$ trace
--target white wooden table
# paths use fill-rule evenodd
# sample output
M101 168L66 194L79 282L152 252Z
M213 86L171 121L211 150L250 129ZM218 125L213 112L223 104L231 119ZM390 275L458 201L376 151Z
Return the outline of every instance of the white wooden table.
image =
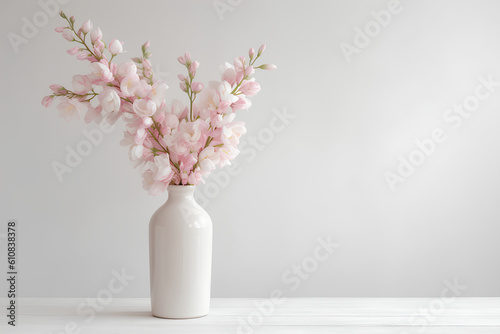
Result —
M116 298L95 312L85 299L18 299L17 327L6 325L5 308L6 299L3 299L0 333L15 333L72 334L81 333L98 334L102 333L133 334L150 333L245 334L290 333L312 334L319 333L367 333L402 334L407 333L500 334L500 298L458 298L444 302L440 299L404 298L299 298L283 300L281 304L271 307L269 299L212 299L210 315L202 318L186 320L169 320L151 317L149 299L122 299ZM259 309L255 303L264 303L267 307Z

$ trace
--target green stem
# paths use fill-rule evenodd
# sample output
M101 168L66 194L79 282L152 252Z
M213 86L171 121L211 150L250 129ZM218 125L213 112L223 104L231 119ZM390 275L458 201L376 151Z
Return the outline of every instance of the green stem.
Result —
M78 35L74 28L74 23L72 23L66 16L66 20L69 24L70 28L73 32L74 34L80 41L76 40L75 41L83 45L84 45L87 50L92 56L98 60L102 59L102 57L100 58L98 57L90 50L85 41L86 35L85 33L83 39L79 36Z
M159 141L159 140L153 133L149 128L148 131L151 135L153 138L163 150L163 152L169 154L169 160L172 165L180 172L180 170L179 166L170 159L170 154L168 148L164 147Z

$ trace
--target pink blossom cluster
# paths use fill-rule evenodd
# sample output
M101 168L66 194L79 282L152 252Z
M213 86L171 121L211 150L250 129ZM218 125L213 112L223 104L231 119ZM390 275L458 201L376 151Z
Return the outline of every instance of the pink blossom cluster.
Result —
M182 185L198 185L214 168L226 166L239 154L238 145L241 137L246 131L244 122L235 121L235 112L252 106L248 98L257 94L261 88L252 76L256 69L273 70L277 66L270 64L254 65L265 49L263 44L256 53L253 48L249 50L249 59L237 57L232 64L226 62L220 69L221 77L219 81L212 81L206 86L194 80L199 66L188 52L177 59L186 69L186 75L178 75L180 88L187 94L189 103L185 105L176 99L167 104L166 99L168 85L154 77L150 62L149 41L142 46L142 56L118 63L112 62L116 55L123 53L123 42L113 39L107 46L102 40L103 34L99 28L94 29L89 19L76 31L75 19L59 12L69 25L55 29L67 40L79 44L66 52L78 59L91 62L89 74L73 75L72 90L60 85L51 85L52 94L43 98L42 105L48 108L56 98L60 115L67 120L82 116L87 123L94 121L100 122L104 119L111 124L122 118L127 125L122 145L128 146L130 159L142 170L144 188L152 195L158 195L164 192L169 184Z

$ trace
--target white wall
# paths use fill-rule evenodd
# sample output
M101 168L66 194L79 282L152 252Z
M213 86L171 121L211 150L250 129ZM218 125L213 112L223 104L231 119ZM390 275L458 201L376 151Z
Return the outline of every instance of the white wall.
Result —
M342 42L353 44L356 27L372 26L371 12L386 9L390 1L233 1L234 8L219 17L211 1L72 1L60 7L80 23L89 18L102 29L107 42L115 37L125 41L126 57L139 55L142 42L151 40L154 66L163 73L171 87L170 97L182 97L175 77L182 69L175 59L187 49L200 62L199 77L205 82L218 76L217 66L265 42L268 46L263 60L279 65L277 71L256 73L262 89L249 112L239 114L249 129L246 139L267 133L275 110L290 112L296 117L255 156L249 151L238 158L239 174L230 178L228 185L216 186L218 194L206 206L214 222L213 297L265 297L277 287L290 296L438 296L448 278L466 286L465 296L500 296L499 235L500 158L500 85L455 129L456 122L443 119L446 110L464 101L471 104L481 76L500 82L500 4L496 1L401 1L401 11L348 62L339 47ZM53 31L62 21L55 16L15 54L6 36L10 32L21 34L23 16L30 18L42 9L37 1L1 1L0 30L2 35L0 95L2 102L0 219L4 230L6 219L17 219L19 226L20 295L26 297L94 296L109 283L113 269L124 269L135 278L119 297L145 297L149 295L147 227L150 216L167 197L151 198L142 189L140 174L130 166L126 149L118 145L124 129L120 123L60 184L50 165L52 161L64 162L67 146L74 148L84 139L83 130L97 128L75 121L68 123L58 117L55 106L45 111L39 103L52 83L70 84L72 74L85 73L88 65L65 54L70 45ZM446 140L392 192L384 176L387 171L397 172L399 155L408 158L417 147L414 141L428 139L435 128L441 128ZM296 279L288 270L295 264L315 265L311 259L319 238L328 236L341 245L305 279ZM205 195L216 184L213 178L197 191ZM1 257L5 259L5 243L1 243Z

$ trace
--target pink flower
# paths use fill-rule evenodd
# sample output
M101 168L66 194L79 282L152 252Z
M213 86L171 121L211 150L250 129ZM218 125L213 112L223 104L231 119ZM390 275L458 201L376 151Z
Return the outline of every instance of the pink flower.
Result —
M222 129L222 136L221 138L223 143L231 146L236 147L239 143L239 138L244 134L248 131L247 130L244 122L235 122L224 125Z
M44 107L48 107L52 104L53 100L53 96L51 95L47 96L45 96L42 100L42 104Z
M56 32L61 33L64 31L65 27L56 27L55 30Z
M183 65L188 65L188 67L191 63L191 56L189 52L186 52L184 56L178 57L177 60Z
M62 33L62 35L65 39L69 41L73 41L74 40L74 36L72 31L69 29L64 29Z
M147 135L146 130L143 128L138 128L135 134L134 138L134 142L135 144L140 145L144 144L144 140L146 139ZM147 118L146 118L144 119L149 119Z
M191 88L194 93L198 93L202 91L203 89L204 88L202 83L198 82L193 82L191 86Z
M123 43L116 39L114 39L110 42L109 46L109 50L113 56L114 55L121 54L123 51Z
M187 92L187 87L186 82L180 82L179 85L182 91Z
M191 172L188 177L187 179L187 183L193 185L197 185L203 181L202 178L202 176L200 172Z
M199 62L196 61L192 62L189 66L189 72L192 78L193 77L196 75L196 71L199 66Z
M165 83L162 82L158 82L153 85L149 94L150 99L159 107L164 101L166 97L166 94L168 87Z
M249 66L245 68L244 75L245 77L249 77L253 74L255 73L255 68L254 70L253 66Z
M142 117L147 117L151 116L155 114L157 108L154 102L150 100L142 99L136 99L133 104L133 109L136 114Z
M75 100L66 98L63 98L57 108L58 108L61 117L65 119L67 121L69 121L79 114L81 110L81 103Z
M184 56L184 58L186 62L187 65L190 65L191 63L191 56L189 52L186 52Z
M244 66L245 62L245 58L241 56L236 58L235 59L233 63L234 67L237 72L239 72L243 71Z
M225 113L230 105L238 100L238 97L232 94L232 88L231 86L228 82L224 81L218 85L217 89L217 93L219 97L219 100L214 100L215 105L217 108L219 113Z
M189 151L193 152L198 150L202 144L203 139L202 135L205 134L208 128L208 124L204 120L198 119L193 122L187 121L184 118L180 123L175 132L174 137L174 141L173 145L174 151L178 154L184 154Z
M84 120L87 124L95 120L98 121L101 119L102 119L102 108L100 105L96 107L93 107L89 102L87 106L88 108L87 113L85 116Z
M253 80L245 80L240 87L239 91L248 97L256 95L261 89L260 85L252 79Z
M139 125L143 128L147 128L149 127L153 124L153 120L149 117L143 117L141 120L141 125Z
M92 29L92 25L93 26L91 21L90 20L86 20L88 21L85 21L82 25L80 29L84 34L86 34Z
M181 56L177 58L178 62L183 65L187 64L186 63L186 61L184 57L182 56Z
M134 93L135 95L136 96L140 98L144 98L148 96L150 93L152 89L152 87L145 79L141 79L138 84L136 88Z
M90 60L88 59L92 58L89 52L84 50L80 51L79 50L77 57L75 57L79 60Z
M90 64L91 69L91 73L98 79L96 80L101 80L104 82L110 82L114 80L113 74L111 72L107 65L106 65L101 62L95 62Z
M173 172L171 168L169 156L168 154L163 154L154 157L154 162L149 162L147 166L152 173L152 176L155 181L163 181L169 183L173 175Z
M133 96L134 96L135 91L139 88L139 83L140 79L136 72L131 72L123 78L120 84L120 89L124 96L128 97Z
M97 40L94 44L94 54L98 57L102 57L103 55L104 50L105 48L105 44L101 41L103 40Z
M244 96L243 95L239 95L237 101L231 105L232 110L234 111L244 109L242 110L246 110L250 108L252 104L251 101Z
M252 58L255 56L255 52L254 48L250 48L249 53L249 57Z
M54 85L50 85L49 87L55 94L59 94L64 95L68 92L67 91L63 86L56 84L52 84Z
M127 76L128 75L133 74L137 74L137 66L131 61L125 61L117 65L117 69L116 73L119 78L122 78Z
M151 66L151 62L147 59L146 59L142 61L143 67L144 77L148 77L147 78L151 76L152 72Z
M223 114L231 111L230 106L234 103L238 101L238 96L232 95L232 88L230 84L225 81L220 82L222 83L211 82L209 87L204 89L202 95L200 96L200 100L199 104L201 108L206 109L211 112L215 112L221 114Z
M73 77L72 84L74 92L81 95L85 94L91 90L92 88L92 83L88 76L80 75L74 75Z
M91 36L91 40L92 44L93 44L97 43L95 42L102 39L102 32L99 27L92 31Z
M230 160L232 160L240 153L238 149L236 147L229 145L224 145L221 147L217 148L217 151L220 155L219 167L223 167L226 165L231 165Z
M121 102L120 98L115 89L110 87L107 87L103 89L103 91L99 94L98 98L103 111L107 112L108 113L117 112L120 110Z
M227 82L233 87L236 83L236 70L235 72L234 66L226 62L225 64L219 67L219 69L222 75L222 81L226 81Z
M157 196L165 192L167 188L168 184L168 183L162 181L158 181L154 180L153 175L153 173L149 170L143 173L143 185L144 189L148 191L149 195L156 196Z
M80 51L78 47L73 47L75 48L68 49L66 52L70 55L75 55Z
M131 147L129 152L130 158L133 161L140 159L143 155L144 147L141 145L136 145Z
M167 128L170 130L177 128L179 124L180 123L178 118L175 115L171 114L166 114L165 117L164 122L163 122L166 128Z
M208 173L215 169L220 160L219 153L215 151L214 147L210 146L200 152L198 161L202 172L207 173Z

